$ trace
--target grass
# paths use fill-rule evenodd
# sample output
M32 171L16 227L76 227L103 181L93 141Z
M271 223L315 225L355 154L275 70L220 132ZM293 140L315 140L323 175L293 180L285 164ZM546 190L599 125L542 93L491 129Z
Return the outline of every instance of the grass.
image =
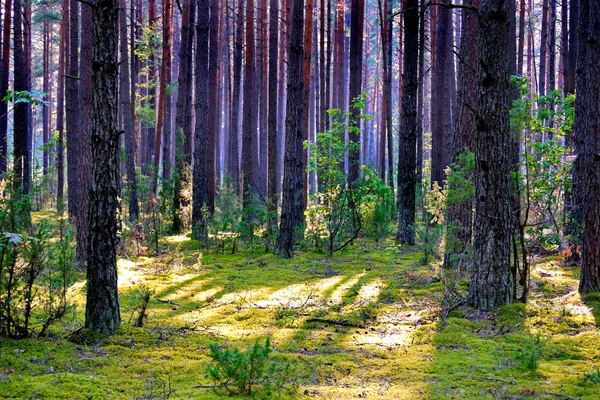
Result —
M581 399L600 399L598 368L600 364L600 336L598 328L600 296L580 297L577 293L577 270L561 267L558 261L550 259L537 264L532 272L532 299L527 305L518 304L505 307L494 313L480 313L463 306L451 312L444 329L440 321L443 286L439 279L437 266L419 264L422 255L412 249L389 244L365 253L358 244L330 258L322 254L304 252L289 261L258 250L230 255L207 254L200 251L197 243L184 236L163 238L161 256L132 257L118 260L122 324L114 336L106 338L89 334L67 335L84 321L84 281L72 286L71 295L78 305L76 312L54 327L52 338L3 342L0 363L0 398L122 399L141 398L211 399L221 397L208 387L212 384L205 372L210 343L224 343L245 348L259 337L270 336L277 356L297 363L298 397L352 399L356 398L413 399L509 399L518 398L549 399L564 396ZM137 292L143 284L153 292L144 327L134 327Z

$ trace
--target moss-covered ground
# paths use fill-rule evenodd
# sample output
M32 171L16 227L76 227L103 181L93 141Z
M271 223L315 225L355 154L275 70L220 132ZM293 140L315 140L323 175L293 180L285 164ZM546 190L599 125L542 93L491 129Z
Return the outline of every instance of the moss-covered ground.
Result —
M535 265L532 272L532 296L527 305L516 304L492 313L481 313L465 307L454 308L444 324L441 320L444 288L437 265L421 264L422 255L414 249L389 243L367 252L358 243L330 258L323 254L305 252L288 261L259 249L243 251L231 256L202 252L197 243L182 235L163 238L161 255L123 258L118 262L122 325L114 336L106 338L80 333L70 334L84 322L84 280L72 286L71 295L78 309L54 328L52 337L16 341L4 339L0 361L0 398L47 399L108 399L163 398L165 389L172 399L217 398L224 396L207 387L212 385L205 372L209 344L217 342L245 348L259 337L270 336L277 353L297 364L298 398L354 399L359 398L407 399L561 399L600 399L600 295L582 299L577 293L578 269L563 268L557 260L548 259ZM142 286L152 291L144 327L133 327Z

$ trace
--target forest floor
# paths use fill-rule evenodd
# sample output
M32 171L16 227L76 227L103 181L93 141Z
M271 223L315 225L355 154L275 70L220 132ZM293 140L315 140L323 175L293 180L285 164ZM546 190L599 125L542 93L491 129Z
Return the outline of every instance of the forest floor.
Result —
M84 280L71 287L71 296L78 306L72 316L55 328L55 338L3 341L0 363L0 398L47 399L158 399L221 398L227 396L214 390L205 370L211 342L247 348L259 337L271 336L276 355L296 363L297 398L474 399L600 399L600 295L582 299L577 292L578 269L561 267L559 262L549 258L533 266L531 297L527 305L513 304L491 314L457 306L442 322L444 287L437 264L423 265L421 253L388 242L375 249L373 244L356 244L330 258L323 254L304 252L289 261L257 249L241 251L234 255L207 254L200 251L197 243L182 235L162 238L160 255L122 258L118 260L122 324L114 336L101 338L69 336L84 320ZM134 328L135 310L142 284L153 290L144 326Z

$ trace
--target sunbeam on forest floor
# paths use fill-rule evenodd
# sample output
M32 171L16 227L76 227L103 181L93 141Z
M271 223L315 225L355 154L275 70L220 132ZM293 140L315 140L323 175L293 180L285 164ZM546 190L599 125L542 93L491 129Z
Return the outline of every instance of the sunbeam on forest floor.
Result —
M96 399L163 398L157 392L168 383L170 399L219 398L205 372L209 343L226 343L243 348L263 336L271 336L277 355L297 363L297 397L346 399L365 398L414 399L443 398L555 398L559 396L594 399L600 397L600 386L592 378L600 361L600 339L597 310L600 306L598 298L582 299L577 293L577 271L561 267L559 261L547 260L535 266L532 278L533 296L527 306L518 304L502 308L496 313L479 313L465 307L452 311L443 329L440 321L443 287L437 266L421 266L421 255L411 249L388 245L368 253L352 247L330 259L314 253L302 253L290 261L259 251L222 255L201 253L196 243L183 236L166 238L161 245L165 250L158 256L129 257L118 261L122 325L113 337L77 337L68 334L79 327L84 317L84 281L71 287L72 300L78 305L70 320L54 327L52 339L4 340L0 372L0 398L92 398ZM133 327L141 291L152 293L143 327Z

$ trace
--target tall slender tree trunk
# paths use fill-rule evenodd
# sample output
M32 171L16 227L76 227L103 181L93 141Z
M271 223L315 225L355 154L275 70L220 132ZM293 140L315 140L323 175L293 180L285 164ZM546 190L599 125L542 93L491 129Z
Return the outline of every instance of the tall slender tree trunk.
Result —
M92 183L90 187L90 197L89 222L90 226L87 277L86 328L105 334L112 334L121 323L118 292L116 256L118 242L117 231L117 219L119 180L119 131L117 126L118 114L117 106L118 44L118 20L119 6L117 0L98 0L93 8L93 86L92 161Z
M257 187L256 165L257 119L256 88L256 69L254 51L255 53L255 18L254 9L255 5L254 0L247 0L246 13L245 46L246 52L244 76L243 88L244 94L242 124L242 166L241 170L242 180L242 189L243 205L247 210L250 206ZM244 212L245 218L253 217Z
M278 0L270 0L269 43L269 55L268 108L268 192L269 211L274 212L277 208L277 183L278 179L277 168L278 161L277 130L277 119L278 99L277 88L278 66L278 48L280 44L279 37L279 9Z
M64 116L65 86L65 74L66 54L68 46L68 18L69 0L62 0L62 18L60 26L60 33L61 37L59 47L59 63L58 68L56 124L57 138L56 156L57 176L57 208L60 214L64 208Z
M219 58L218 45L219 37L218 33L219 25L219 0L210 0L210 18L209 41L209 83L209 114L208 151L204 156L208 157L208 201L207 205L210 213L214 213L215 187L215 139L218 133L219 118L218 113L220 109L218 92L220 85L218 80Z
M452 28L451 10L444 6L437 6L437 14L434 56L433 62L432 85L431 91L432 137L431 178L432 186L436 181L440 186L444 186L445 174L444 170L448 164L448 156L450 149L446 148L450 141L448 136L452 134L451 125L448 121L451 117L451 110L450 77L449 64L453 57L450 32ZM449 0L444 0L442 4L450 4Z
M198 0L197 7L198 14L197 25L195 75L195 87L196 101L195 110L196 114L194 144L193 189L192 220L193 237L202 241L206 246L208 238L206 213L209 206L209 143L209 95L208 91L209 79L209 34L210 28L209 7L209 0Z
M268 135L267 118L268 106L267 102L268 80L268 49L267 26L268 22L267 11L267 0L259 0L257 24L257 32L258 36L257 45L257 97L259 105L258 112L258 128L259 133L258 142L259 167L258 176L259 191L263 197L267 194L267 186L268 164L267 160L268 146Z
M119 100L123 124L123 129L126 159L125 160L125 165L129 195L129 220L134 223L139 217L139 206L137 196L137 190L135 164L135 152L136 146L135 142L134 121L134 107L131 97L131 91L129 75L129 57L127 41L127 27L126 4L126 0L119 0L120 8L119 22L120 36L120 56L119 75L120 83Z
M452 154L452 163L466 167L460 156L468 152L472 152L476 149L475 141L477 130L475 111L477 107L477 85L473 84L479 77L479 61L478 38L479 26L477 14L470 9L463 9L461 21L461 39L459 53L457 107ZM458 204L448 204L448 210L447 231L445 245L444 268L454 268L460 260L456 259L463 254L471 242L472 232L472 217L473 203L472 199L465 199ZM478 8L480 0L463 0L463 5ZM461 190L450 183L449 190Z
M243 48L244 6L244 0L238 0L237 11L235 16L236 26L233 62L233 88L232 99L231 122L230 121L231 130L228 147L229 154L228 159L229 163L228 172L232 180L236 194L240 195L240 176L239 153L239 129L240 125L239 121L240 105L241 80Z
M576 102L574 136L576 158L573 171L573 195L574 203L581 218L582 234L582 248L583 252L579 291L583 293L599 292L600 288L600 164L598 158L600 151L600 82L598 78L600 74L600 9L594 1L588 0L579 0L578 17L578 36L580 43L577 49Z
M351 103L362 94L363 38L364 12L364 0L352 0L351 5L351 23L350 46L350 71L349 100ZM357 144L358 147L352 147L348 154L349 160L348 181L351 185L355 184L359 177L360 163L360 116L361 110L351 106L351 123L359 130L353 129L349 129L349 140Z
M294 0L293 7L288 64L288 82L286 130L286 137L282 207L280 229L276 245L276 252L287 259L293 255L293 249L297 236L297 231L302 225L304 221L304 205L303 186L304 182L302 173L303 161L303 147L304 129L303 124L305 111L303 97L304 92L303 65L303 58L304 0Z
M79 150L80 146L79 119L79 10L79 2L76 0L70 0L69 9L69 43L67 65L67 75L65 78L65 100L67 143L67 157L68 211L70 216L76 220L76 230L79 231L79 225L80 225L78 208L81 188L76 179L76 172L79 166ZM86 245L78 239L78 248Z
M50 110L51 99L50 92L50 70L52 67L50 64L50 25L48 19L45 19L43 23L43 92L46 93L46 101L42 106L42 131L44 150L43 149L42 170L43 177L46 177L48 173L49 159L49 152L47 146L49 140L51 123L50 122L51 113ZM47 11L47 5L44 10Z
M544 0L542 5L543 9L542 14L540 42L540 52L539 75L539 82L538 93L540 96L544 96L547 94L546 89L547 65L548 34L548 16L549 0Z
M308 133L310 128L309 123L309 113L311 81L311 63L313 32L314 6L314 0L306 0L304 27L304 56L303 63L304 83L303 87L304 115L303 128L304 126L304 140L307 141L309 136ZM308 173L305 167L308 165L308 149L304 149L303 164L303 176L304 182L303 186L304 206L306 207L308 200Z
M15 188L24 194L29 194L30 173L29 140L29 125L27 103L23 102L14 104L13 118L14 124L13 132L14 138L14 154ZM23 30L23 11L22 2L15 0L13 10L13 27L14 59L14 92L28 91L27 76L27 58L25 52L25 48Z
M93 47L93 32L89 29L83 29L81 35L79 75L79 130L78 167L76 171L76 180L78 187L78 197L77 218L79 222L77 227L78 243L76 259L81 263L86 262L88 258L89 224L90 187L92 168L92 152L91 148L93 112L93 71L92 67ZM93 25L93 15L92 6L81 3L81 25L89 27Z
M155 133L155 143L149 143L149 146L154 145L153 155L152 184L153 194L157 194L158 179L160 163L160 159L165 122L166 98L170 96L167 92L167 87L170 83L170 78L171 40L171 24L170 11L172 7L171 0L165 0L163 4L162 17L163 21L162 30L162 61L160 69L159 86L159 94L157 116L157 121Z
M181 213L182 207L187 205L182 193L183 187L190 181L186 170L191 166L192 126L192 53L193 35L192 22L195 9L195 0L184 0L182 7L181 42L180 51L180 64L178 80L178 87L177 108L175 132L176 173L174 185L173 218L173 230L176 234L183 230L183 223Z
M487 311L512 302L514 298L514 284L511 272L511 232L513 225L511 183L511 171L512 165L509 109L511 99L510 70L510 19L515 17L511 13L512 8L508 1L500 0L482 0L479 9L479 40L480 60L478 108L480 117L477 122L475 182L476 182L476 213L474 227L474 258L471 283L469 289L468 304L480 310Z
M6 95L8 90L9 78L10 52L11 13L12 4L12 0L5 0L4 5L4 17L2 30L4 39L2 43L2 62L0 70L0 99L3 99ZM7 172L7 138L8 116L8 105L5 101L0 101L0 174Z
M397 239L406 244L414 245L415 239L415 215L416 209L415 205L416 185L416 148L419 120L417 116L417 93L419 85L418 69L419 65L419 19L418 0L406 0L405 4L406 10L404 17L404 49L405 53L403 71L402 110L401 115L402 121L400 128L398 167L398 187L399 223Z

